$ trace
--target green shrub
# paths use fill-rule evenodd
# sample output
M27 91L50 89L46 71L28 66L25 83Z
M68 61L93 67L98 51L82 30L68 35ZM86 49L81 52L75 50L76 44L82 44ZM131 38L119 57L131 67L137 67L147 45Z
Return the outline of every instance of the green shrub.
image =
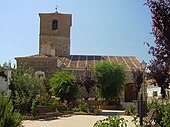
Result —
M22 123L21 125L22 118L20 114L15 112L14 110L13 112L13 106L11 101L8 100L10 99L0 97L0 127L22 127Z
M161 105L158 103L158 99L152 99L151 101L147 103L147 108L148 112L150 109L159 107Z
M135 110L136 107L135 104L129 104L127 108L128 114L132 114Z
M97 121L94 125L93 127L127 127L127 120L124 120L126 119L119 117L121 116L115 116L117 115L113 116L110 116L105 119Z
M42 96L36 98L36 105L46 106L50 106L53 111L57 111L57 106L61 104L61 102L60 98L51 98L46 94Z
M135 127L147 127L144 125L140 125L138 116L137 115L133 115L132 118L131 122L135 124Z
M20 113L25 115L26 114L31 113L32 100L38 95L41 95L45 93L45 87L43 85L43 80L38 77L34 75L34 73L32 69L27 69L23 67L18 67L18 68L13 70L12 73L12 79L9 88L11 91L11 97L10 95L11 100L13 100L14 109L17 109L15 110L20 111Z
M45 93L45 88L43 84L43 80L40 78L34 75L34 73L32 69L27 69L23 67L18 67L18 68L13 70L12 73L12 78L10 86L10 90L12 91L12 95L13 93L15 98L15 95L16 91L21 99L25 97L26 98L35 98L37 94L38 95L43 95L41 94Z
M50 90L54 96L55 95L56 97L60 97L61 101L64 102L64 100L70 101L71 100L75 99L75 96L78 91L78 86L75 82L76 79L75 76L68 72L62 71L63 72L58 72L54 74L52 78L50 80L50 85L51 89Z
M93 113L95 108L96 108L96 106L92 106L81 100L77 107L73 108L72 110L75 112L80 112Z
M87 103L86 103L82 101L80 101L80 104L79 102L78 107L74 108L73 111L80 112L88 112L89 111L89 107L88 107Z
M17 94L16 95L15 99L13 99L13 101L14 109L22 114L29 113L31 112L32 99L31 98L21 97Z
M157 109L157 111L154 118L156 122L157 123L162 127L170 127L170 103L166 102L162 103L163 102L158 102L158 100L151 100L153 101L148 104L148 109L149 111L152 107L153 108Z
M61 105L61 103L60 98L52 98L51 100L51 104L50 105L53 111L57 111L57 106Z
M31 114L32 116L36 116L37 114L36 105L36 101L34 100L32 101Z
M51 98L46 94L45 94L41 96L36 98L36 104L39 105L43 105L41 106L46 105L50 105L51 101Z
M86 103L82 101L81 101L79 105L78 106L79 111L86 112L88 111L88 108L87 103Z
M167 104L161 104L158 108L157 113L155 119L157 123L160 123L158 124L162 127L170 127L170 103L165 103Z

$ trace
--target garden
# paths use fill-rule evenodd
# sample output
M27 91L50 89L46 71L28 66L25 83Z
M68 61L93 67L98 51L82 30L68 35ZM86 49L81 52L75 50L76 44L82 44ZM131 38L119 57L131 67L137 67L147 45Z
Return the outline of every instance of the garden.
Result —
M86 67L83 74L78 77L76 77L70 72L63 71L57 72L49 79L47 79L35 76L32 69L26 69L23 67L18 67L17 69L13 69L12 74L12 78L11 83L9 88L11 92L9 96L0 97L0 127L22 127L22 119L48 119L49 117L68 116L75 114L85 114L96 115L100 113L100 108L109 108L114 105L114 108L120 108L120 95L125 86L125 83L127 79L127 74L124 67L120 63L102 61L96 64L91 70ZM155 38L155 47L145 43L150 47L149 54L153 55L153 60L150 61L150 65L148 66L149 72L149 77L154 78L158 84L161 88L162 100L154 100L147 105L147 112L154 111L152 115L152 121L155 122L148 125L144 124L144 125L139 124L138 116L136 114L136 103L127 106L127 113L133 117L132 121L136 127L155 126L166 127L170 127L170 105L169 100L167 101L165 100L166 94L165 89L169 88L169 75L170 37L170 8L170 4L169 0L162 0L158 1L146 0L145 6L148 6L152 14L152 18L153 22L152 27L152 33ZM94 127L127 127L127 121L119 116L115 115L116 116L109 116L105 119L97 121L94 125ZM77 98L77 95L80 94L80 88L84 89L87 95L81 98ZM96 94L95 98L90 98L89 94L95 90ZM141 79L137 84L136 88L139 93L140 85ZM0 75L5 77L4 73L0 73Z
M12 81L10 87L11 93L9 97L2 97L0 100L1 115L0 125L3 127L7 126L9 127L18 126L22 126L22 120L48 119L60 117L64 116L79 115L96 115L101 113L101 107L114 106L115 109L121 107L120 104L119 96L124 87L124 83L126 80L126 73L124 70L123 66L117 63L110 63L103 61L94 66L92 72L86 68L84 72L81 76L77 78L69 72L65 71L58 72L54 74L52 78L49 80L37 77L33 73L32 69L27 69L20 67L12 71ZM154 121L162 127L168 127L170 122L170 117L168 112L170 111L170 104L167 102L162 103L157 101L158 100L154 100L148 104L148 111L156 107L157 111L154 115ZM106 119L97 121L94 125L94 127L115 126L127 126L127 121L119 116L115 115L116 116L110 116ZM133 117L133 121L136 126L140 126L135 109L136 111L136 104L135 102L127 106L128 115L130 115ZM91 91L95 89L96 93L96 98L92 98L85 96L85 98L76 98L76 96L79 92L80 87L83 87L87 93L93 92Z
M67 116L73 114L85 114L98 115L102 110L98 109L104 105L113 105L119 108L120 104L119 96L123 90L126 78L126 74L123 66L119 64L114 62L110 64L109 62L103 61L103 62L96 64L92 70L85 68L85 70L79 77L75 77L74 75L69 72L65 71L58 72L53 75L50 79L47 79L35 76L32 69L26 69L23 67L19 67L12 71L12 78L10 88L11 93L7 99L2 98L3 101L4 99L12 105L10 110L14 113L20 114L19 118L28 119L37 119L50 117ZM89 95L93 90L96 94L95 98L91 98L90 96L85 96L81 98L76 98L79 93L80 88L84 89L87 95Z

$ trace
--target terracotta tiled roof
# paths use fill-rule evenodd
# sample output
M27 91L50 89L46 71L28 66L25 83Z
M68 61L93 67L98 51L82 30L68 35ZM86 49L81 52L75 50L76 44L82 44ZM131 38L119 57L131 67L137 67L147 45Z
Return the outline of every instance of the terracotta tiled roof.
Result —
M146 81L147 85L151 85L156 84L156 80L154 79L150 79Z
M36 54L37 55L33 55L24 57L15 57L18 58L47 58L52 57L48 55L44 55Z
M99 62L103 60L105 60L110 61L108 62L114 61L118 62L125 66L127 70L136 69L140 69L140 62L136 57L132 56L101 56L85 55L71 55L67 57L60 57L60 58L64 63L66 68L77 68L79 69L87 67L91 68L94 64Z
M66 69L85 69L83 68L88 67L90 68L95 64L103 60L106 60L110 62L113 61L120 63L125 66L126 69L129 70L136 69L140 69L141 65L140 66L140 61L134 56L103 56L87 55L71 55L67 57L53 57L48 55L44 55L36 54L38 55L34 55L26 57L17 57L17 59L20 58L18 59L38 58L60 58L62 62L63 62Z

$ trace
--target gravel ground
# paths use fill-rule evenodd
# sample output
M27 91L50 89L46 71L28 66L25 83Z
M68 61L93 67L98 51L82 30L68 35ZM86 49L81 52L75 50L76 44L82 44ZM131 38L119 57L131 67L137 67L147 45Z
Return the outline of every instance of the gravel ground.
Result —
M94 123L99 120L101 120L105 118L109 115L111 115L120 114L120 116L126 119L127 121L128 119L128 127L136 127L131 122L132 117L130 116L121 115L121 112L122 111L114 111L109 110L105 111L102 111L102 114L100 115L95 116L91 115L73 115L69 117L58 117L57 119L53 120L25 120L23 121L23 125L26 127L93 127Z

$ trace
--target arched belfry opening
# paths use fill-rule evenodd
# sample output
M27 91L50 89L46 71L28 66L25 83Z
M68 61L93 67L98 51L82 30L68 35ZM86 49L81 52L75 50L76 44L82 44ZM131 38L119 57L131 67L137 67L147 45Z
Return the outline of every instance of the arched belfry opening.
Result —
M52 30L58 30L58 20L54 19L52 22Z

